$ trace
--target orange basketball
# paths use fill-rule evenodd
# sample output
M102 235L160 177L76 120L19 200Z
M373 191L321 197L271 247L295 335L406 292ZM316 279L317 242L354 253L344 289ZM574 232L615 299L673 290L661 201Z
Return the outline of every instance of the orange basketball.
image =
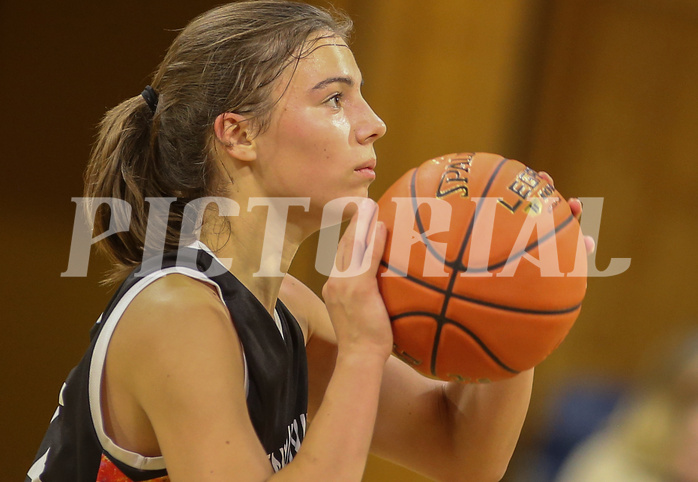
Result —
M388 228L387 246L378 275L379 287L390 316L394 335L394 353L420 373L433 378L469 382L493 381L510 377L541 362L561 343L579 314L586 289L586 254L580 228L564 198L536 172L517 161L486 153L452 154L428 161L404 174L379 200L379 218Z

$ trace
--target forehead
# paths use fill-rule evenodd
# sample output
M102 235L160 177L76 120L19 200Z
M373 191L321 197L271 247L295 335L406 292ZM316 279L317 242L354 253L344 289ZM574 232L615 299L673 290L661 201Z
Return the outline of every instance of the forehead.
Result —
M284 75L286 82L282 82L285 86L290 79L289 89L310 88L319 82L331 77L350 77L359 84L361 80L361 74L355 60L353 53L346 43L339 36L333 36L309 40L300 60L290 66Z

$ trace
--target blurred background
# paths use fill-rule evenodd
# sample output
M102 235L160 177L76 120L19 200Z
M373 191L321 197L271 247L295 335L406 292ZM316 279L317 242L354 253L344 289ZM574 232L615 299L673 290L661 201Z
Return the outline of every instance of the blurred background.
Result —
M696 240L698 236L698 160L698 0L335 0L333 4L353 16L356 27L352 46L365 79L364 95L389 127L387 136L377 144L379 164L371 195L375 199L405 171L429 158L457 151L493 151L551 173L564 196L604 197L596 264L602 272L613 258L632 258L631 268L619 276L591 278L582 313L564 344L538 368L531 407L522 437L505 481L548 481L571 446L603 420L637 374L646 353L672 333L696 326L698 315ZM75 209L70 197L81 196L83 171L99 120L106 110L141 91L179 28L219 2L201 1L33 2L0 1L0 151L2 170L2 252L1 319L0 465L9 480L23 479L55 408L60 386L87 346L88 331L112 293L98 284L107 265L94 255L86 278L61 278L67 266ZM427 480L374 458L370 459L365 481L418 481ZM293 271L318 291L324 281L314 270L312 240L294 264Z

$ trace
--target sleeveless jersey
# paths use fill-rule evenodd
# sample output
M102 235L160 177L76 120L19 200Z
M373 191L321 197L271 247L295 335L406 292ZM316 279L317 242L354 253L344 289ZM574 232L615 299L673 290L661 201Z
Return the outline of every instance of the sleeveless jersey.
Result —
M305 435L308 391L307 364L303 334L296 320L281 302L277 302L274 320L254 296L201 242L143 263L121 285L90 332L90 345L80 362L70 373L60 392L59 404L25 482L41 481L92 482L168 481L164 457L146 457L119 447L104 433L100 401L101 382L108 343L119 319L133 298L152 282L172 273L182 274L212 284L228 308L243 349L248 412L257 435L267 453L273 470L277 471L293 459Z

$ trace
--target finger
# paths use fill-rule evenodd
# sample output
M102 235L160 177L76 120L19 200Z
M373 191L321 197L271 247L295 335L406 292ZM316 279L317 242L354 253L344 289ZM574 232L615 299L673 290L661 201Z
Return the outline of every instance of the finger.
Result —
M377 273L385 250L387 237L387 228L383 222L375 222L371 243L367 249L371 257L368 273L371 277L375 277Z
M337 255L335 263L335 268L345 276L352 276L357 275L364 271L362 268L367 249L367 237L373 223L375 223L375 215L377 204L371 199L365 198L360 202L357 210L352 217L350 222L338 246Z
M350 261L350 257L353 250L354 239L355 239L356 226L358 215L358 210L352 217L348 225L340 239L338 244L334 262L333 271L337 271L342 272L346 270Z
M581 201L577 198L571 198L568 200L568 204L573 215L579 222L581 219L583 209L583 205Z
M355 236L356 240L363 242L366 247L369 243L369 233L375 221L375 216L377 209L377 203L370 198L366 198L359 204L357 213L358 215L356 231Z
M584 236L584 239L585 247L587 255L594 253L595 249L595 243L594 239L590 236Z
M353 272L348 275L357 275L362 273L368 266L366 256L368 244L368 234L374 221L374 216L377 204L373 200L366 198L360 202L357 212L356 227L352 244L351 260L349 264L349 269Z
M547 172L543 171L539 171L538 174L538 175L552 186L554 187L554 182L552 177Z

